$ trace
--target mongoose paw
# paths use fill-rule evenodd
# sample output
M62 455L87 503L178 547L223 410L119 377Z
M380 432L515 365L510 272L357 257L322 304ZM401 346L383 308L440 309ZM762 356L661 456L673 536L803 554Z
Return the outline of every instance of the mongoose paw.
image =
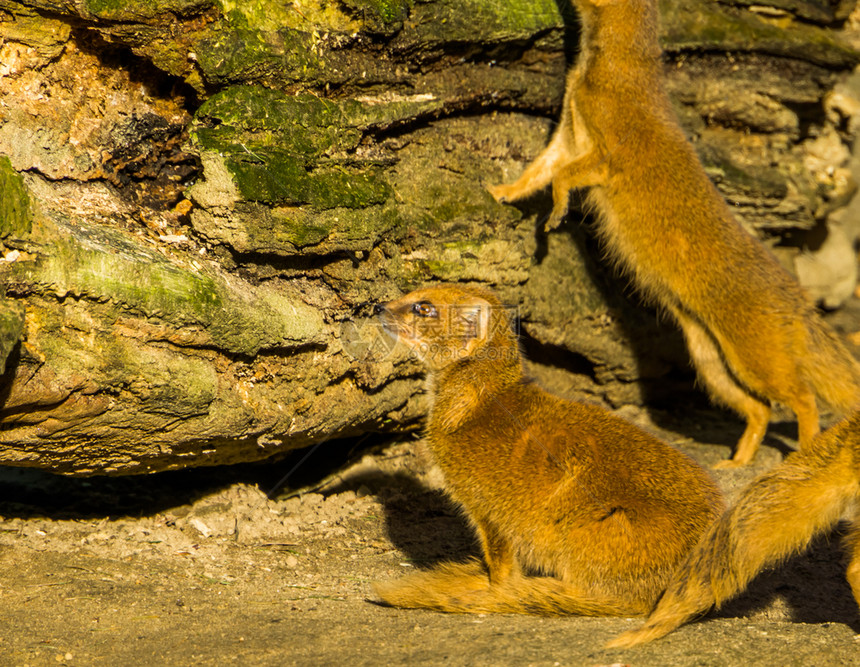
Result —
M511 200L510 185L500 184L502 185L493 185L485 184L485 187L498 203L505 203Z
M741 468L748 465L749 461L740 461L733 459L728 459L719 462L713 465L711 469L718 470L725 470L736 469Z
M545 231L549 232L561 226L567 214L567 207L562 208L554 208L551 213L544 226Z

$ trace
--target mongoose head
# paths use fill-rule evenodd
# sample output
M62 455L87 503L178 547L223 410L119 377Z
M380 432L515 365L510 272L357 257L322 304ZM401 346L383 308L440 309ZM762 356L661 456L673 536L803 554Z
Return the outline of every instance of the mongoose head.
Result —
M491 291L477 287L454 285L441 285L414 291L398 299L376 307L384 328L410 348L430 370L439 370L455 363L487 353L491 350L494 355L503 352L518 355L515 339L510 327L509 311Z

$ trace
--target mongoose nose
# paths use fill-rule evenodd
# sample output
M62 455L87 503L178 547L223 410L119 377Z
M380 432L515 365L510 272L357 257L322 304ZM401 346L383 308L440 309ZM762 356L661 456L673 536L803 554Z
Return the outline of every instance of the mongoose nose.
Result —
M385 304L381 303L378 303L373 306L373 311L374 315L380 315L383 311L387 310Z

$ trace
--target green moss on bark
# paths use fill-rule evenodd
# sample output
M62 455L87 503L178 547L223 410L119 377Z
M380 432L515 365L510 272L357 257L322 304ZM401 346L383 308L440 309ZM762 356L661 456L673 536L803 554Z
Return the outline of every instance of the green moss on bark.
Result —
M382 204L392 196L385 166L356 156L354 152L366 131L436 110L441 104L433 100L402 100L376 104L352 100L334 102L307 95L292 96L258 86L237 86L212 97L198 112L192 140L201 151L217 153L235 183L237 191L245 200L272 204L307 205L319 210L338 208L358 209Z
M234 178L240 193L245 200L277 204L309 205L320 209L340 207L361 208L384 202L391 192L379 168L370 167L363 171L354 169L346 165L327 168L309 168L304 160L278 151L265 151L255 146L254 153L258 160L247 159L240 154L227 158L226 165Z
M534 35L564 26L556 0L437 0L436 2L416 5L412 13L412 32L406 39L411 42L434 44L448 43L489 44L503 42L534 39Z
M25 310L23 304L4 298L0 298L0 373L5 372L8 358L12 351L21 339L23 333Z
M391 24L402 22L407 16L413 5L413 0L345 0L348 5L360 11L372 12L377 21L383 24Z
M27 234L31 231L32 223L32 215L29 194L21 176L15 171L8 157L0 155L0 239L5 239L9 237L19 237Z
M326 64L317 53L318 37L313 33L284 29L273 33L227 25L224 30L216 32L198 44L196 54L197 61L209 82L215 84L239 80L256 81L273 79L288 82L309 82L324 76Z
M442 102L428 97L394 99L376 102L351 100L334 101L322 99L313 95L292 95L260 86L232 86L216 95L198 109L195 120L195 135L203 149L248 151L243 147L244 139L253 140L255 145L265 148L274 147L308 156L311 160L336 151L344 151L356 147L365 130L388 126L434 112L442 108Z
M264 288L252 288L244 283L229 284L217 275L180 267L159 254L132 242L118 232L76 225L72 227L59 223L52 235L49 252L34 262L15 262L11 268L11 279L29 286L32 290L114 303L138 315L164 321L178 328L189 327L202 332L202 340L208 340L210 345L232 353L253 356L261 349L297 346L315 340L323 326L322 315L315 309Z

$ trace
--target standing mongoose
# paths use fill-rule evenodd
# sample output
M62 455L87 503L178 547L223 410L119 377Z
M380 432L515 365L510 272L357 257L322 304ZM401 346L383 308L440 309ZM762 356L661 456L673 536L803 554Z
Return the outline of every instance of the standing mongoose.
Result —
M799 285L760 242L742 228L707 175L681 129L663 85L656 0L574 0L582 20L581 49L577 64L569 74L561 120L548 146L514 184L489 187L496 200L516 201L552 183L554 208L547 226L555 228L566 214L570 189L590 187L586 202L597 215L597 231L610 258L625 269L645 296L673 315L681 327L701 382L715 401L732 408L746 419L746 428L731 459L720 467L750 463L764 437L774 401L788 405L797 416L800 447L808 445L819 431L818 397L843 413L860 400L860 367L817 313Z
M656 607L641 628L624 633L610 643L610 647L628 647L664 636L685 622L742 591L759 571L807 547L813 537L831 528L846 514L851 517L852 526L845 543L850 555L846 576L860 607L860 413L855 413L817 437L809 449L789 455L781 465L755 479L742 493L737 503L714 524L685 558Z
M602 408L553 396L524 378L518 342L510 326L509 313L492 292L481 288L449 285L418 290L381 307L382 325L416 353L427 367L432 401L425 432L429 447L444 476L448 493L478 533L484 562L451 563L389 583L377 584L376 591L384 602L397 607L420 607L452 612L513 612L543 614L642 615L649 611L678 563L722 510L719 489L700 466L664 442Z

